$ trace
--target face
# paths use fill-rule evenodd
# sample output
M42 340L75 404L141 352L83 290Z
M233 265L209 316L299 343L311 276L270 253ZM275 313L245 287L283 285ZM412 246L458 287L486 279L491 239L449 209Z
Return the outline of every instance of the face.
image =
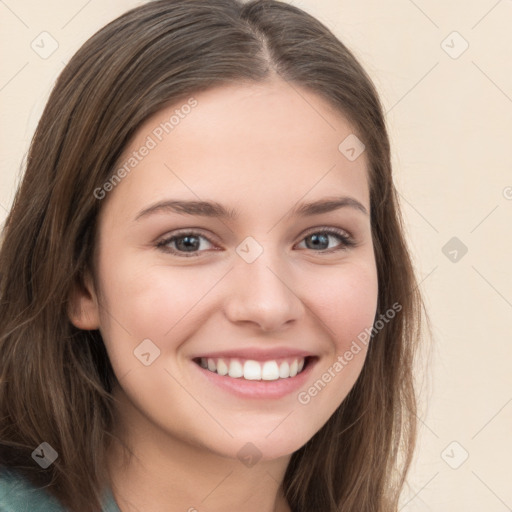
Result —
M354 131L346 119L315 94L281 81L261 84L225 86L205 91L157 113L140 128L121 159L121 166L128 162L120 181L104 187L95 257L95 271L99 287L79 296L79 307L71 320L80 328L100 328L119 386L114 390L121 403L120 418L126 427L156 432L165 438L234 459L247 442L265 460L289 455L301 447L325 424L355 383L366 357L365 345L349 359L344 356L360 333L373 325L377 302L377 276L371 234L367 155L349 159L337 148Z

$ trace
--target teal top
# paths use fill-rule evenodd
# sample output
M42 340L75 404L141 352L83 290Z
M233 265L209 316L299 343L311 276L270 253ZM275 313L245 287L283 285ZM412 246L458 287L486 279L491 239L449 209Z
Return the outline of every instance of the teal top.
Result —
M0 468L0 512L66 512L66 509L52 496L43 489L34 487L22 477L10 471ZM107 488L104 495L104 499L102 505L102 512L121 512L115 501L110 488Z

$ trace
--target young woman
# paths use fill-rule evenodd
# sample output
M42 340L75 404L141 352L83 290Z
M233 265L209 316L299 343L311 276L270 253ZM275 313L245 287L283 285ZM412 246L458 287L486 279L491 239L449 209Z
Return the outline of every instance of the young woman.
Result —
M0 256L0 463L0 510L147 511L155 512L236 510L266 512L396 511L400 491L410 463L415 439L415 398L412 375L413 356L420 334L421 303L405 241L390 165L390 149L381 105L372 82L348 49L322 24L298 8L272 0L158 0L129 11L89 39L66 66L54 88L31 143L26 172L5 225Z

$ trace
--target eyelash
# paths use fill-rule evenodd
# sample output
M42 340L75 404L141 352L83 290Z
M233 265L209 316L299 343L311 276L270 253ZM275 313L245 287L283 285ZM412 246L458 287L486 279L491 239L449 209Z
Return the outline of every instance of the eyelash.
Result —
M320 227L306 234L301 241L315 234L325 234L337 237L341 242L340 247L334 249L326 249L318 251L312 251L322 254L327 254L349 249L356 246L357 244L353 239L343 231L335 228ZM177 255L180 257L199 257L203 251L199 251L188 253L169 248L168 245L178 239L188 236L194 236L206 239L210 244L215 245L210 239L201 233L193 230L179 232L160 241L156 245L157 248L166 253Z

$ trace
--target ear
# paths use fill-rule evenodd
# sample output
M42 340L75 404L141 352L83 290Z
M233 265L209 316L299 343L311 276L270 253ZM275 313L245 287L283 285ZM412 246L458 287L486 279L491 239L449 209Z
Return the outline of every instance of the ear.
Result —
M86 271L83 278L83 283L79 280L75 281L69 297L68 308L68 316L72 324L79 329L88 330L98 329L100 324L99 319L99 314L98 299L90 273Z

